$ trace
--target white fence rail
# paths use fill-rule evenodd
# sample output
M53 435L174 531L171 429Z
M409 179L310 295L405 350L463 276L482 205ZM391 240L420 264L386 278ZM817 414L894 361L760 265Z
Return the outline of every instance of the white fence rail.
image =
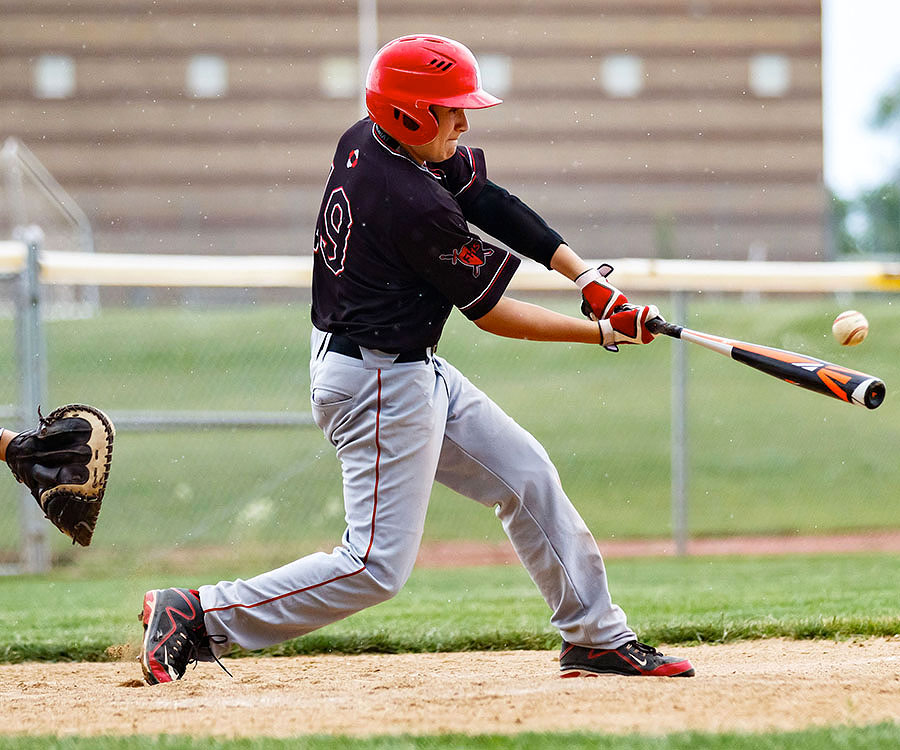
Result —
M155 287L308 288L311 281L311 258L287 256L223 256L92 254L41 249L41 231L35 227L22 232L23 241L0 242L0 275L18 280L17 329L20 382L20 405L8 415L25 422L45 396L46 368L40 310L41 288L45 285L77 285L123 287ZM690 294L716 292L840 293L900 291L900 263L869 261L823 262L754 262L635 259L615 259L615 283L630 293L672 293L668 310L674 322L685 320ZM687 367L683 347L673 347L672 373L671 456L672 525L676 551L683 554L687 548L687 452L686 415ZM114 414L118 425L127 429L194 428L213 425L276 425L308 423L308 415L187 412L167 415L134 413ZM22 500L23 571L47 570L49 563L45 534L46 527L27 494ZM536 264L526 261L510 285L513 292L573 291L572 283Z
M809 262L649 259L622 258L614 261L616 286L631 291L739 292L750 291L805 293L869 291L900 291L900 262L861 261ZM81 253L47 250L39 258L40 281L45 284L80 284L106 286L307 288L311 279L311 258L307 256L207 256L159 254L145 255L107 253L87 255ZM571 289L569 281L535 263L524 262L509 288L521 291L549 291ZM22 242L0 242L0 273L19 274L25 267L27 248Z

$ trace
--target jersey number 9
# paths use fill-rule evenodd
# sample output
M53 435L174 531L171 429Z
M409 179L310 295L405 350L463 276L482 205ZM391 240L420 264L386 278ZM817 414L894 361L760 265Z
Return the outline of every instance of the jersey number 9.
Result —
M342 187L338 187L333 190L325 204L318 223L315 251L321 253L322 258L328 268L338 277L344 270L347 248L353 220L349 201Z

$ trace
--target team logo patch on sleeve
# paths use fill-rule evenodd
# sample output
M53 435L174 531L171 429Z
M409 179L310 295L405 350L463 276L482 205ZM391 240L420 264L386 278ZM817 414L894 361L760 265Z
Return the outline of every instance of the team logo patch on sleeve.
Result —
M474 277L478 277L487 257L493 254L493 250L484 248L480 239L473 237L459 248L454 248L453 253L444 254L439 256L440 260L449 261L453 265L461 264L472 269Z

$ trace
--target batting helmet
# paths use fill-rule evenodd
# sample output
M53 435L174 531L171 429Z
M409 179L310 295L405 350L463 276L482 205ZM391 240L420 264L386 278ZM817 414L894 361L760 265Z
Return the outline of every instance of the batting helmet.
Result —
M390 135L402 143L415 146L427 144L437 136L438 121L429 109L430 105L470 109L487 108L503 101L482 89L480 70L474 55L465 45L444 37L429 35L412 35L393 40L380 49L369 67L366 83L366 105L371 119Z

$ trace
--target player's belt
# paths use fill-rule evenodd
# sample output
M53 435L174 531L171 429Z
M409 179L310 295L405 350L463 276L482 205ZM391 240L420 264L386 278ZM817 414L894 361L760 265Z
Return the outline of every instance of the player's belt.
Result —
M357 359L362 359L362 354L359 345L354 342L345 336L336 334L332 334L326 351L334 352ZM430 359L428 349L424 348L419 348L400 352L394 362L397 363L408 363L422 361L427 363Z

